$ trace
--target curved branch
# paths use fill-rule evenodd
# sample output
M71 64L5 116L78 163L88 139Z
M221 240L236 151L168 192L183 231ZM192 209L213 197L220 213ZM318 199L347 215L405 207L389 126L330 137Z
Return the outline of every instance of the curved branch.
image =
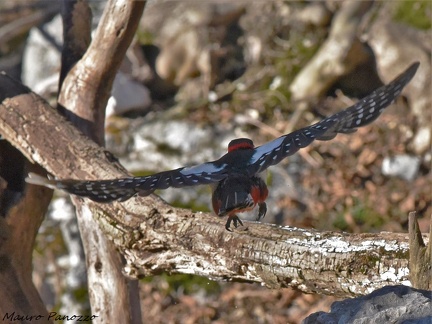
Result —
M107 3L93 39L84 55L78 63L72 67L64 80L58 102L73 113L65 112L70 120L74 123L80 123L82 132L99 143L104 143L104 132L105 108L110 95L113 82L118 69L134 36L146 2L130 0L124 1L112 0ZM80 45L71 44L80 51ZM82 94L85 88L85 95ZM66 69L71 67L66 65Z

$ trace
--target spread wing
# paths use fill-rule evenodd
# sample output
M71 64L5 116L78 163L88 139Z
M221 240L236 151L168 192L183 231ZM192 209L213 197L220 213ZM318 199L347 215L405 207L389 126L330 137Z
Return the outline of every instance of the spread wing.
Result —
M248 158L248 165L244 171L251 175L258 173L279 162L284 158L295 153L315 140L329 140L333 138L339 133L350 133L376 119L381 113L400 93L403 88L413 77L418 67L419 63L415 63L388 85L380 88L354 105L315 124L281 137L254 149L249 158L249 152L247 152ZM158 189L165 189L169 187L176 187L176 188L206 184L217 182L227 177L230 173L238 171L235 165L230 165L228 154L216 161L204 163L199 165L162 172L147 176L93 181L48 179L31 173L26 180L29 183L46 186L55 189L60 189L72 194L89 198L98 202L124 201L136 194L146 196Z
M227 165L218 161L210 162L190 167L185 167L173 170L162 172L147 176L123 178L107 180L84 181L68 179L64 180L54 179L47 179L31 172L26 180L29 183L45 186L54 189L59 189L75 195L85 197L98 202L124 201L137 194L144 196L148 195L158 189L166 189L169 187L176 187L176 188L206 184L217 182L226 177L227 173Z
M326 118L315 124L298 130L269 142L261 146L255 148L248 167L248 174L255 174L263 171L270 166L278 163L283 159L297 152L298 150L307 146L315 140L328 140L332 139L339 133L350 133L355 132L357 128L368 124L375 120L392 101L400 94L402 90L414 76L420 63L416 62L394 80L388 84L378 89L358 102L354 105L344 110Z

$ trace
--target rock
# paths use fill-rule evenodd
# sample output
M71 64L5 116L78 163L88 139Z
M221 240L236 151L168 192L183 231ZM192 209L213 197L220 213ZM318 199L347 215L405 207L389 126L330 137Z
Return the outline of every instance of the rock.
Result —
M61 59L61 48L63 40L62 29L63 31L61 16L57 15L54 19L43 26L44 34L37 28L32 28L29 35L23 56L23 67L22 78L24 83L43 97L47 99L57 97L58 87L58 82ZM123 114L132 110L137 111L147 110L151 104L150 92L145 86L122 73L118 72L114 81L111 97L107 105L107 116ZM123 60L128 61L127 57Z
M112 95L107 103L106 116L119 115L130 111L145 112L150 106L152 102L150 95L150 91L143 85L131 79L120 71L116 76L113 84Z
M42 27L44 31L52 41L37 28L32 28L30 32L24 52L22 78L23 82L29 87L33 89L42 81L46 79L51 78L54 74L58 75L60 66L62 41L63 37L63 30L61 16L57 15L51 22L47 23Z
M432 323L432 292L424 290L420 290L405 286L388 286L377 290L366 296L334 302L329 313L323 312L314 313L304 319L303 324L331 324L336 323L340 324L345 323L359 324L376 323L383 323L428 324Z
M405 180L410 181L414 180L418 172L420 164L420 160L418 157L407 155L398 155L394 157L388 157L384 158L382 165L382 174L389 176L395 176L401 178Z
M432 130L430 126L431 125L424 125L423 127L419 127L413 141L413 147L416 153L420 154L423 152L427 152L430 148L432 135L431 134Z
M297 12L296 13L293 18L299 21L299 23L312 25L313 26L317 26L321 27L326 26L330 23L331 19L331 13L324 2L313 2L309 4L311 5L306 6Z
M125 158L121 160L122 164L130 171L135 172L149 171L154 172L162 171L176 168L187 165L192 165L216 159L222 155L226 150L226 146L222 144L223 138L217 138L214 132L215 130L210 127L201 127L191 122L175 120L165 120L161 119L153 122L148 121L134 127L128 142L132 152Z
M87 287L87 283L86 262L74 207L69 199L63 194L53 200L46 217L39 230L38 238L37 249L50 250L51 252L49 257L41 256L38 252L33 261L35 270L34 278L44 303L48 308L57 307L60 313L72 312L72 314L82 314L89 306L87 302L80 299L80 292L84 291Z

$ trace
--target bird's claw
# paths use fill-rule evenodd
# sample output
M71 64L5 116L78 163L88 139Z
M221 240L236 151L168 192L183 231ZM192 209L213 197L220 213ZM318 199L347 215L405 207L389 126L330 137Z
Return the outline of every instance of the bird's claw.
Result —
M237 215L232 215L234 216L229 216L225 226L226 230L232 232L233 230L229 227L231 226L231 222L233 222L235 228L236 228L240 225L244 226L242 221L241 220Z
M259 210L258 215L256 220L259 221L265 217L267 210L267 206L265 202L263 202L258 204L259 206Z

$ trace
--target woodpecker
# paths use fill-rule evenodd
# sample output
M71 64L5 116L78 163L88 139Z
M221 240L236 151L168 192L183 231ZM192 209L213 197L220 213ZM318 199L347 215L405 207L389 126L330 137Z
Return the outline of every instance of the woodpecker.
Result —
M269 167L276 164L310 144L315 140L327 141L332 139L339 133L349 134L355 132L357 128L367 125L373 121L393 102L416 73L419 63L416 62L394 80L388 84L376 90L355 104L314 124L285 135L255 148L252 140L244 138L232 140L228 146L228 152L217 160L189 167L184 167L147 176L122 178L118 179L85 181L68 179L64 180L44 178L34 174L30 174L26 181L33 184L46 186L55 189L59 189L78 196L86 197L94 201L104 203L115 201L124 201L135 195L146 196L158 189L166 189L170 187L178 188L198 185L209 184L214 187L212 198L212 203L215 214L221 217L228 216L225 228L231 232L231 222L236 227L243 224L238 215L242 212L252 210L258 205L258 214L256 219L260 220L265 216L267 209L265 201L268 195L268 190L266 185L259 175Z

